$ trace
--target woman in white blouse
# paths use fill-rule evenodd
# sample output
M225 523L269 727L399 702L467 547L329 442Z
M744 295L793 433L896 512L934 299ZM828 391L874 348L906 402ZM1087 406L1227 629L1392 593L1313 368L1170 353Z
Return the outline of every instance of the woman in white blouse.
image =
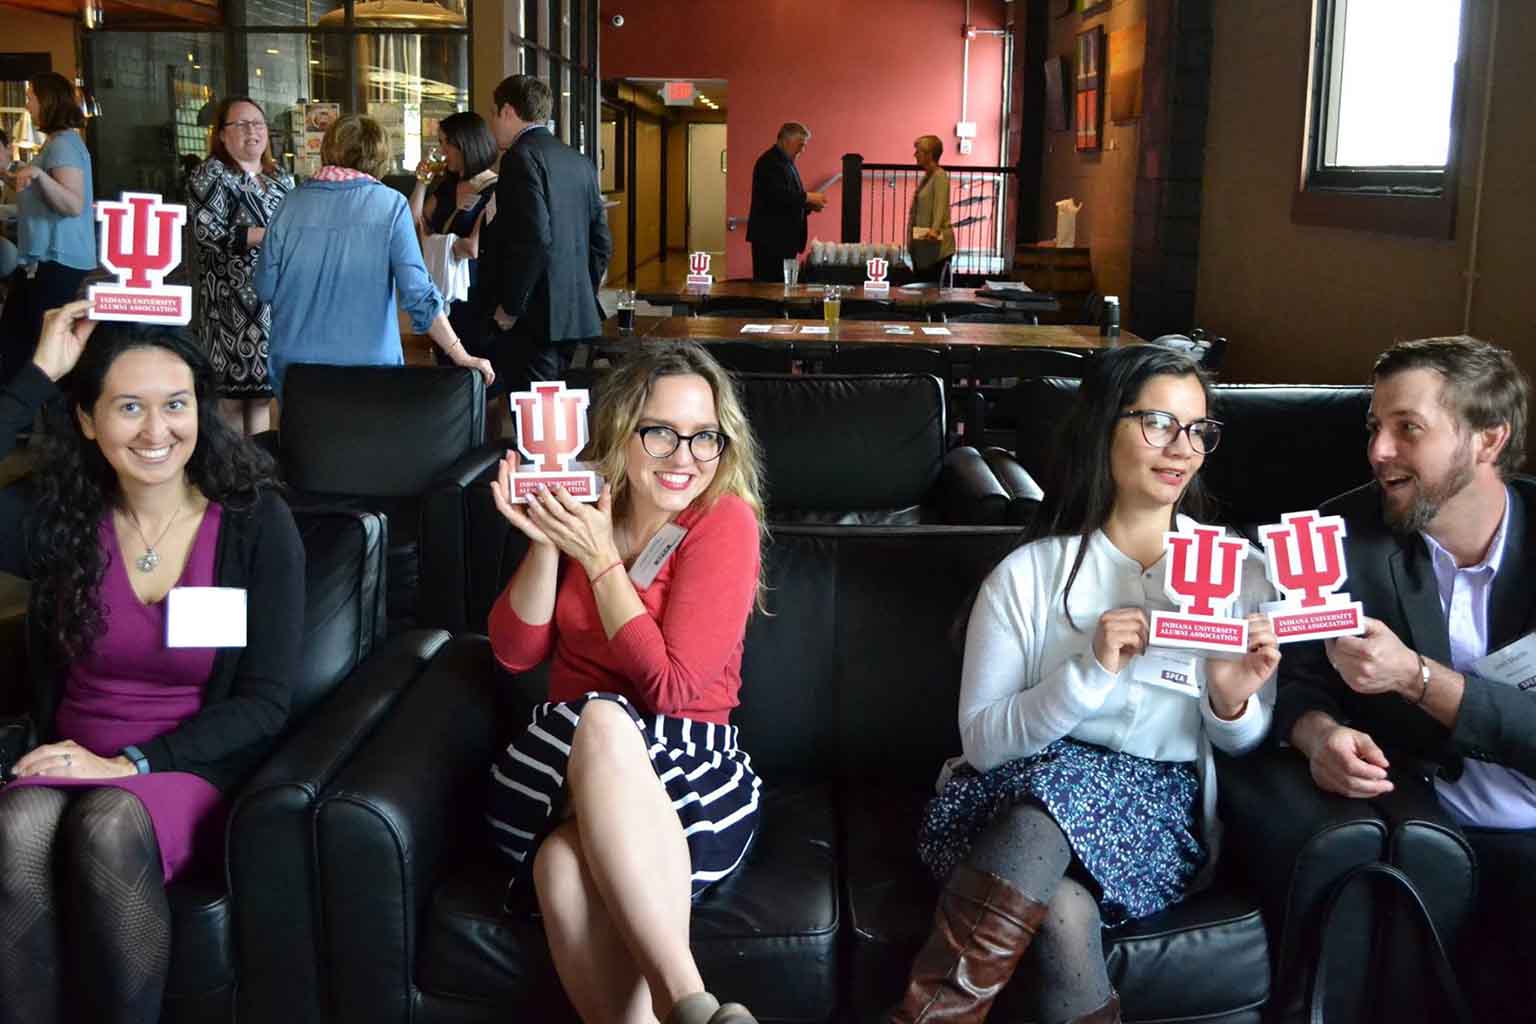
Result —
M1175 607L1164 593L1163 533L1193 527L1205 504L1197 473L1220 438L1221 424L1208 416L1209 389L1196 364L1180 353L1143 344L1103 353L1089 364L1076 403L1060 429L1042 503L1023 545L1004 559L982 585L968 621L959 714L964 757L948 766L922 825L918 854L943 885L932 933L917 959L894 1021L981 1020L1032 943L1041 973L1039 1021L1090 1024L1120 1022L1119 1001L1106 976L1100 929L1159 912L1202 884L1216 860L1215 781L1211 745L1236 754L1257 746L1269 729L1279 652L1268 617L1253 613L1272 596L1256 553L1246 560L1235 614L1248 616L1250 643L1246 657L1227 660L1147 647L1150 611ZM1193 686L1171 687L1161 682L1163 668L1192 675Z

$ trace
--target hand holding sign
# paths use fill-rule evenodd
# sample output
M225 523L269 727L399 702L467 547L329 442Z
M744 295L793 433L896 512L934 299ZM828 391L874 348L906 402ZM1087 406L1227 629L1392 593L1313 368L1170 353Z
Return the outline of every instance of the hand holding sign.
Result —
M1362 635L1340 637L1326 641L1325 648L1330 662L1350 688L1358 693L1369 695L1394 692L1416 702L1422 688L1419 656L1407 647L1385 623L1366 616L1361 627Z
M1145 649L1148 636L1148 620L1146 611L1139 608L1118 608L1106 612L1100 617L1093 639L1093 654L1100 665L1108 672L1118 674L1127 662Z
M1244 710L1247 702L1275 672L1281 659L1278 643L1272 623L1266 614L1253 614L1247 618L1249 641L1248 652L1239 660L1207 659L1205 668L1210 704L1218 716L1225 719L1237 718Z
M95 323L87 318L91 305L89 301L79 300L45 312L40 335L32 361L55 383L74 367L80 356L87 340L95 328Z

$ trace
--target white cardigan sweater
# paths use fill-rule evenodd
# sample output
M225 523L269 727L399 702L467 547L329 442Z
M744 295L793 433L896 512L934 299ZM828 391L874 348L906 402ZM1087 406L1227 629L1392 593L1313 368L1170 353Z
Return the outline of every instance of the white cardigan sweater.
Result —
M1206 696L1205 657L1195 657L1200 700L1133 680L1131 660L1115 675L1099 665L1091 645L1101 613L1118 607L1175 610L1163 589L1164 560L1147 569L1115 547L1100 529L1087 539L1088 549L1071 591L1072 627L1063 610L1062 595L1080 540L1075 537L1044 538L1015 550L994 569L981 588L968 623L958 720L965 761L980 772L1037 753L1063 736L1149 759L1199 763L1207 844L1214 855L1218 838L1215 814L1215 778L1210 743L1236 755L1261 743L1271 723L1276 682L1272 676L1235 721L1216 718ZM1274 597L1259 554L1253 550L1243 566L1243 585L1231 613L1243 617ZM1178 529L1189 530L1196 522L1179 515Z

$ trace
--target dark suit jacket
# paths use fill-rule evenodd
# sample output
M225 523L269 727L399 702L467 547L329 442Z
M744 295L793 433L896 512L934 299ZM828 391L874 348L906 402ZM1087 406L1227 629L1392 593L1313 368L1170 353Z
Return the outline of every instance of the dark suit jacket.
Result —
M806 192L794 162L776 143L757 159L753 172L752 195L747 236L749 243L783 253L785 257L798 255L805 247L807 239L807 217Z
M538 127L524 132L502 157L496 192L497 215L485 230L491 235L491 251L479 260L480 285L487 316L499 305L506 313L518 318L517 332L547 342L600 336L602 315L595 296L613 250L595 168L588 159L553 136L546 128Z
M1536 777L1536 691L1528 692L1467 673L1465 692L1453 730L1445 728L1427 714L1394 695L1364 696L1351 691L1329 664L1320 641L1288 647L1282 661L1273 736L1287 741L1298 717L1315 708L1371 735L1384 749L1394 768L1432 762L1446 779L1459 778L1464 757L1498 763ZM1363 604L1366 614L1385 622L1409 648L1445 665L1451 662L1450 638L1430 555L1420 535L1397 536L1383 523L1379 485L1371 483L1327 502L1321 511L1345 517L1348 576L1343 588ZM1536 578L1536 479L1517 477L1509 481L1511 499L1503 559L1490 596L1488 613L1489 653L1498 650L1536 628L1533 582Z

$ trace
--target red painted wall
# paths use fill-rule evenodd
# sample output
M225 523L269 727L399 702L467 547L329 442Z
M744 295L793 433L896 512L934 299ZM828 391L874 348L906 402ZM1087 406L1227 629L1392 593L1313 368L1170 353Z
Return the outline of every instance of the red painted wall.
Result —
M751 260L745 237L753 163L774 140L780 123L794 119L808 124L814 136L799 160L800 174L809 189L839 171L844 153L860 153L870 162L905 162L911 160L912 140L928 132L945 142L944 164L991 166L1004 162L998 153L1003 42L999 37L980 37L971 43L968 119L978 124L973 154L961 157L953 130L960 117L965 0L603 0L599 71L603 78L640 77L719 78L728 80L727 216L740 218L737 229L728 235L728 276L750 276ZM810 237L834 240L840 238L841 184L831 189L827 209L811 217ZM1002 28L1005 6L1000 0L972 0L972 19L979 29ZM619 29L610 24L615 13L626 19Z

